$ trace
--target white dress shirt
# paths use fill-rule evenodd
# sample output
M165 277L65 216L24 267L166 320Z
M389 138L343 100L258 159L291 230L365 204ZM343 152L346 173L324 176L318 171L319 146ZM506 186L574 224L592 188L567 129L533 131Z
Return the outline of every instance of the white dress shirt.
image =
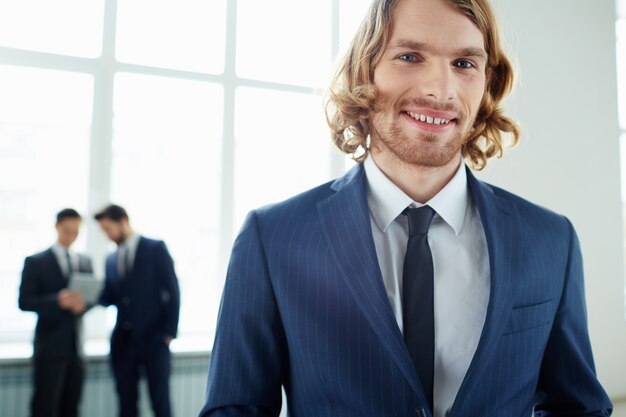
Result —
M134 265L134 261L136 256L137 249L141 236L137 233L133 232L127 237L125 241L118 245L117 264L118 272L118 276L125 277L127 272L132 270L132 266ZM125 259L127 263L125 265Z
M450 410L476 350L485 320L490 290L490 274L487 244L479 214L469 193L465 166L461 161L457 172L447 185L426 204L437 211L429 230L428 239L433 258L434 278L435 358L433 397L434 417L444 417ZM371 155L363 162L367 180L367 193L371 224L378 260L389 300L400 330L403 331L402 306L402 281L404 260L408 239L408 222L402 211L409 206L418 207L423 205L415 202L395 185L378 167Z
M71 264L71 270L76 273L79 269L79 261L78 254L69 248L67 249L62 245L58 242L55 242L52 247L53 252L61 269L62 273L64 277L68 277L69 270L68 269L68 253Z

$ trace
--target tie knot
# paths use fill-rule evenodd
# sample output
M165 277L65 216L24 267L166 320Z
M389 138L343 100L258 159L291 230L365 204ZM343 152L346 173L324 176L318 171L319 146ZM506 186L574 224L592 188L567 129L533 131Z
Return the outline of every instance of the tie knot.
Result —
M402 212L407 216L409 225L409 237L412 237L416 235L423 235L427 234L431 223L434 216L435 212L430 206L424 206L417 208L407 208Z

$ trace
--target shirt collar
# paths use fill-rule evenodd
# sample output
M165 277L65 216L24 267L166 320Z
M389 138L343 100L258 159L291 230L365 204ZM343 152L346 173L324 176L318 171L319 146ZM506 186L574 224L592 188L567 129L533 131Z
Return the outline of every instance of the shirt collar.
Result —
M456 235L460 234L463 228L466 211L469 203L469 196L467 182L467 175L464 164L460 163L458 170L454 176L443 189L432 198L427 204L432 207L445 222L452 227Z
M121 243L118 247L120 249L128 249L132 252L135 252L136 250L141 236L137 233L136 232L132 232L126 239L125 241Z
M70 248L66 248L57 241L52 245L52 249L55 254L59 256L65 256L67 252L68 253L73 256L73 250Z
M367 183L368 203L371 215L378 228L384 233L390 224L409 206L423 206L415 202L394 184L379 168L370 155L363 163L366 174ZM455 175L442 190L426 203L435 210L439 217L452 227L456 235L460 233L463 227L466 210L469 202L469 197L467 185L467 176L464 163L460 163Z
M370 212L374 221L380 230L384 233L388 227L404 209L413 203L412 199L397 187L378 167L370 155L364 161L364 168L366 175L368 204Z

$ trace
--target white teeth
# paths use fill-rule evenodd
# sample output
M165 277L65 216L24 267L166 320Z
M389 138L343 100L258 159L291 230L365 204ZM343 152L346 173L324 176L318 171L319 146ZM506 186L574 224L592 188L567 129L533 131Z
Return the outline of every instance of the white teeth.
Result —
M428 116L407 112L408 115L414 119L419 121L428 123L429 124L441 125L446 124L450 122L450 120L441 118L435 118Z

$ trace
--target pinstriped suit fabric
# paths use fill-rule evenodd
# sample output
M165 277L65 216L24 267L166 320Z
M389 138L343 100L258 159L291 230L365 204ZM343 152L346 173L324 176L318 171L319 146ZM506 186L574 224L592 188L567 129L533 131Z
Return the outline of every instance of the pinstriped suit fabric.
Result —
M371 234L362 167L357 167L340 179L279 204L254 211L248 217L234 245L223 296L207 387L207 401L200 416L278 416L281 405L280 386L286 387L289 415L296 417L389 417L414 416L423 408L426 400L386 296ZM539 412L550 411L550 415L607 415L610 404L595 376L585 321L580 253L574 231L567 220L496 188L481 184L468 173L471 191L482 219L488 244L492 282L486 322L476 354L449 415L453 417L529 417L535 404Z

